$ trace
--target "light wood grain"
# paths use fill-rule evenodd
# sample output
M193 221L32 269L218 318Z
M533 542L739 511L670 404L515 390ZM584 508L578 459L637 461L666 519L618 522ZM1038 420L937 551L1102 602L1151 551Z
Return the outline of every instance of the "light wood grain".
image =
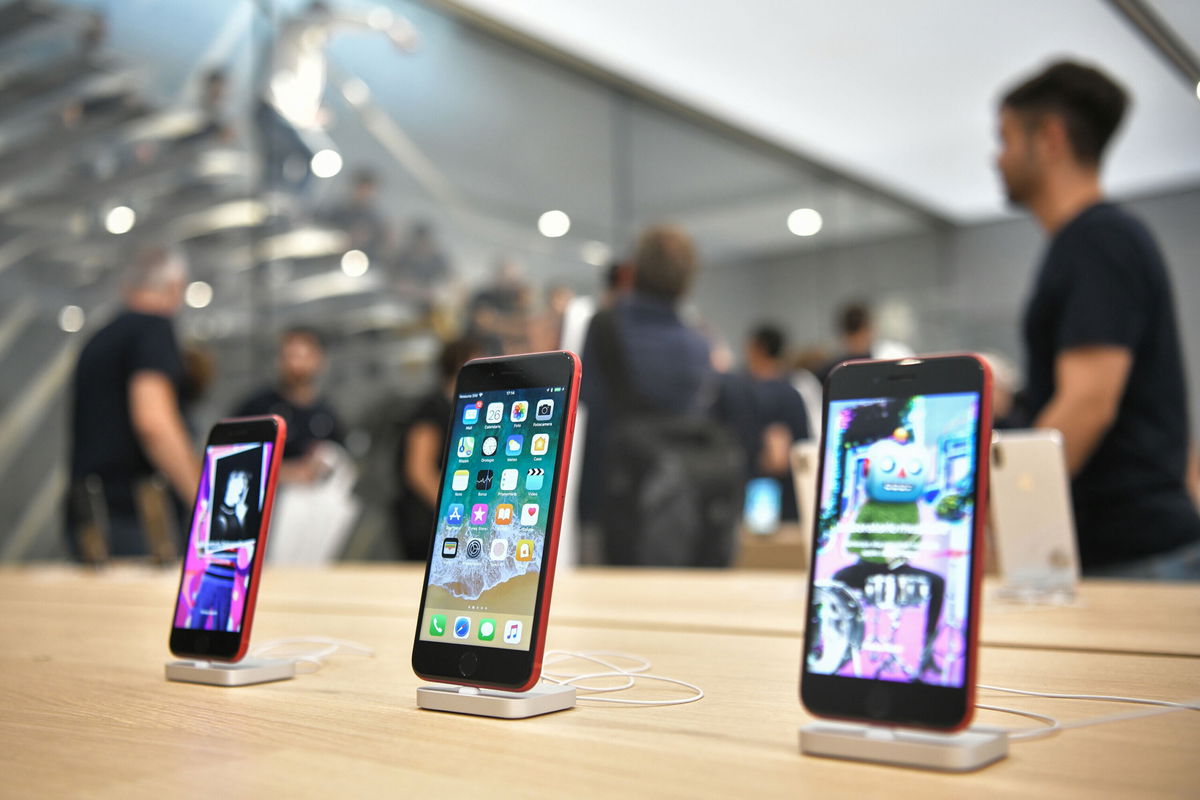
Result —
M947 776L801 757L796 748L797 727L807 720L796 697L800 642L796 634L709 631L693 627L653 629L557 620L550 633L551 648L625 650L651 657L658 673L695 681L709 693L700 703L666 708L588 706L548 717L511 723L418 711L412 698L417 681L407 665L412 636L412 607L392 595L412 592L421 577L414 570L373 568L272 573L264 583L255 640L315 634L355 639L378 648L375 659L338 655L319 672L284 683L234 689L166 683L162 676L173 574L131 571L84 577L72 571L0 573L0 626L7 645L0 657L0 759L6 796L255 796L339 797L372 795L531 796L828 796L953 797L1008 794L1073 797L1112 795L1195 796L1200 789L1200 713L1186 712L1062 733L1048 740L1014 744L1010 759L973 776ZM1096 691L1178 699L1200 697L1200 659L983 648L981 680L1034 689ZM1075 719L1120 711L1102 703L990 697L987 701ZM628 596L630 575L584 576L589 591L610 607L640 600ZM662 595L656 612L667 622L693 595ZM1034 723L988 712L980 720L1015 727ZM681 690L651 684L633 696L669 696ZM730 574L724 602L737 604L741 578Z
M798 574L749 570L656 570L589 568L558 571L551 615L556 624L653 630L685 630L789 636L801 633L804 616L804 577ZM988 645L1106 652L1200 656L1200 588L1186 584L1085 580L1071 606L1021 605L996 599L996 584L985 581L981 641ZM266 569L258 607L319 614L404 614L415 617L423 571L416 565L345 565L330 569ZM75 586L72 597L65 597L61 582L83 574L75 567L52 566L0 571L0 599L28 603L98 602L156 607L169 617L178 578L177 568L121 567L106 570Z

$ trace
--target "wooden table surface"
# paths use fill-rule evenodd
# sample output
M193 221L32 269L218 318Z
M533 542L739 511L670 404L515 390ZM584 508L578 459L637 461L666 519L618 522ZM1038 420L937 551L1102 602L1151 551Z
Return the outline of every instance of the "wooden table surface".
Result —
M1200 791L1200 712L1182 712L1069 731L1043 740L1013 743L1010 758L972 776L952 776L802 757L797 750L797 727L807 721L796 697L800 644L797 628L731 624L738 613L771 593L742 573L576 572L566 578L549 639L550 648L630 651L652 658L655 672L694 681L708 692L701 703L665 708L610 707L582 702L577 709L528 721L498 721L416 710L408 661L419 575L412 567L345 567L322 571L272 571L264 576L254 639L310 635L344 637L376 647L377 657L335 656L319 672L286 682L234 689L167 683L162 674L175 574L128 568L91 576L67 567L0 572L0 626L7 644L0 658L3 796L264 796L331 797L455 792L453 796L800 796L807 790L825 797L864 793L874 796L1196 796ZM1170 699L1200 699L1200 657L1136 653L1134 641L1111 652L985 647L981 656L981 681L1041 690L1114 693ZM983 695L980 700L1074 720L1129 710L1113 704ZM1148 601L1146 607L1186 635L1196 622ZM1016 728L1037 724L1019 717L980 711L979 721ZM632 696L679 696L671 687L649 684ZM1029 626L1063 609L1046 609L1025 615ZM652 607L633 612L627 625L620 609L652 600ZM580 610L596 602L613 612L606 618ZM1153 602L1162 588L1141 587ZM725 614L705 628L719 607ZM1052 624L1067 629L1068 617Z

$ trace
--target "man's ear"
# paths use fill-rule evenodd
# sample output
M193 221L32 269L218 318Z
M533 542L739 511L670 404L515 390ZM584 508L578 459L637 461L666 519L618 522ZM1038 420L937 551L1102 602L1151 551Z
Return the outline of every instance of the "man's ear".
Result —
M1048 113L1043 115L1035 131L1035 137L1046 154L1057 160L1065 157L1073 160L1075 156L1070 141L1065 120L1059 114Z

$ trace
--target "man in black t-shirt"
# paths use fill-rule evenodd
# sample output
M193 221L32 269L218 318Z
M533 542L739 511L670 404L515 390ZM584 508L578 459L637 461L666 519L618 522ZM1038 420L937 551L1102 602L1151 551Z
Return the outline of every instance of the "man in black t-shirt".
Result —
M157 471L165 475L183 504L191 505L201 472L179 409L179 389L183 379L183 367L170 320L181 306L187 271L182 256L163 247L148 247L138 253L122 279L124 310L90 339L81 352L72 384L71 499L68 509L68 540L76 557L99 558L103 553L81 551L80 532L93 525L105 531L107 554L118 556L147 554L148 544L137 511L134 487Z
M1087 574L1200 580L1200 517L1184 485L1190 442L1183 361L1167 267L1148 229L1125 211L1105 201L1099 183L1099 161L1127 106L1125 92L1098 70L1063 61L1008 92L1000 106L1001 151L997 162L1011 202L1028 208L1051 238L1024 315L1028 402L1034 426L1062 431L1072 486L1081 557Z
M243 401L234 412L234 416L251 416L277 414L287 422L287 435L280 475L284 482L310 483L320 477L323 468L316 451L322 441L343 442L341 425L332 407L319 393L318 382L325 366L325 352L319 333L308 328L294 327L281 335L278 362L279 386L264 389Z

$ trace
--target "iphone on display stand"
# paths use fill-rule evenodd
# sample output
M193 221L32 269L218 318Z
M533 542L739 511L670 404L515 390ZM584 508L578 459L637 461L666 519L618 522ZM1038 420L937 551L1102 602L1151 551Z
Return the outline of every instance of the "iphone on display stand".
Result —
M838 367L827 380L800 689L805 709L817 716L853 723L868 751L876 749L879 729L925 729L918 737L962 731L971 722L974 706L984 518L991 425L990 414L991 378L986 362L971 355L881 361L849 362ZM805 752L846 757L860 757L813 747ZM815 731L823 736L832 727L818 725ZM1002 736L994 737L996 746L1007 746ZM869 760L890 760L867 754Z
M454 391L454 408L444 453L444 469L412 652L412 667L419 677L440 683L532 694L540 676L580 378L579 360L573 353L560 351L517 356L473 360L462 367ZM438 706L439 710L466 710Z
M231 685L248 681L246 671L255 665L243 661L249 645L262 564L287 426L278 415L223 420L211 430L204 452L202 471L190 524L170 634L169 647L173 655L198 662L199 677L188 677L188 661L167 665L168 678Z
M1052 429L997 431L991 445L991 526L1000 572L1004 582L1000 596L1016 600L1037 601L1064 601L1073 598L1080 575L1080 570L1068 471L1060 432Z

